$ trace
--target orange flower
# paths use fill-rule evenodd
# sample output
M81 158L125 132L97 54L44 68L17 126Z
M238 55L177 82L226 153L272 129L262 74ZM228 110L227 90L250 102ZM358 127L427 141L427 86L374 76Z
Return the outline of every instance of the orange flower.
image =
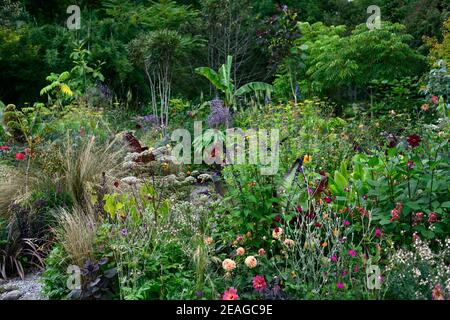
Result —
M305 155L303 159L303 163L306 164L310 162L311 162L312 158L310 155Z
M236 254L239 256L243 256L245 253L245 249L243 247L239 247L236 251Z
M339 232L337 228L336 227L333 231L333 234L336 238L339 234Z
M257 261L255 257L253 256L248 256L245 260L245 264L247 267L251 269L256 267L257 265Z
M236 264L233 260L229 259L225 259L222 263L222 265L223 269L227 272L229 272L236 268Z

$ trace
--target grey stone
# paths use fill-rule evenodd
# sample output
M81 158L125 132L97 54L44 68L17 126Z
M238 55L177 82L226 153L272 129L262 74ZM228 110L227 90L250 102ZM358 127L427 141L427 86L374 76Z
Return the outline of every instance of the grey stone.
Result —
M1 286L0 287L0 294L7 292L14 291L19 289L17 285L11 284L7 283Z
M13 290L15 291L11 291L3 295L2 300L17 300L24 294L18 290Z

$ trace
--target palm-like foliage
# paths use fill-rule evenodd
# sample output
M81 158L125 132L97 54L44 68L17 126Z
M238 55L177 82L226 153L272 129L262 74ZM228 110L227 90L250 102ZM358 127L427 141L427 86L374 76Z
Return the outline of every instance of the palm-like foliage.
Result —
M269 97L273 90L273 86L269 84L262 82L251 82L244 85L237 89L235 87L233 81L231 77L231 73L233 57L228 55L226 64L222 65L218 72L208 67L202 67L195 69L196 73L207 78L210 82L216 89L224 94L224 101L227 106L232 106L236 111L236 97L242 96L246 94L253 93L260 91L265 91Z

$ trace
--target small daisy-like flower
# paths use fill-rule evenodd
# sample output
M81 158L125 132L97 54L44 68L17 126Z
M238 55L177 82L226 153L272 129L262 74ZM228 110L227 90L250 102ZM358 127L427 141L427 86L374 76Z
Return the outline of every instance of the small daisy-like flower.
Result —
M237 293L237 290L233 288L229 288L227 291L226 289L222 297L223 300L237 300L239 297Z

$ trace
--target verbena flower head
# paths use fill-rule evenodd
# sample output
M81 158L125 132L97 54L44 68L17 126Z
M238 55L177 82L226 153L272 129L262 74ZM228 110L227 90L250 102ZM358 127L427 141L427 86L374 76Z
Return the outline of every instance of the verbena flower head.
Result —
M344 289L345 287L345 286L342 282L338 282L336 285L337 289Z
M221 125L228 127L228 126L231 121L231 116L230 109L224 106L223 100L215 99L210 102L211 112L209 116L208 115L207 123L210 128L215 128Z

